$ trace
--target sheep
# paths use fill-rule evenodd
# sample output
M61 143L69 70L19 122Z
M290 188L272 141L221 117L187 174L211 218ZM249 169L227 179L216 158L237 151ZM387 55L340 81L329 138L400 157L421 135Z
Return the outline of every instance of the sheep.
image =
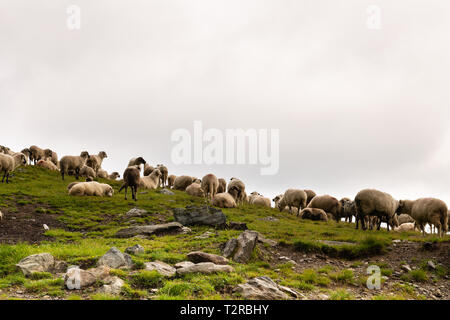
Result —
M223 193L218 193L213 197L211 202L213 206L216 206L222 208L234 208L237 206L235 200L229 193L225 192Z
M410 215L406 214L401 214L397 216L399 225L401 225L405 223L414 223L415 221Z
M58 171L59 171L58 167L51 161L48 159L44 160L42 159L37 162L36 166L38 166L49 169L49 170Z
M124 182L118 192L120 193L121 190L125 188L125 200L127 200L127 190L129 186L131 189L132 194L132 198L136 201L137 201L137 192L140 182L140 165L133 165L135 166L130 166L126 168L123 174L123 178Z
M312 190L306 189L304 190L307 195L307 200L306 204L307 206L316 195L316 193Z
M415 223L411 222L406 222L408 223L404 223L400 224L397 228L396 226L393 231L397 232L414 231L416 230L416 226Z
M157 167L161 173L160 180L161 180L160 184L163 188L166 187L167 183L168 174L168 170L167 167L161 164L158 164Z
M389 226L394 227L398 226L398 221L396 213L399 203L398 201L393 198L390 194L373 189L363 189L355 196L356 214L356 229L358 229L358 221L361 220L362 229L366 230L367 228L365 224L365 216L375 216L380 218L377 230L380 230L381 223L381 218L385 218L387 222L387 229L389 232Z
M30 149L28 148L26 148L22 150L21 153L23 153L25 156L28 164L29 163L31 166L31 154L32 156ZM0 147L1 149L1 145Z
M114 192L113 188L110 185L96 182L81 182L77 183L69 189L69 195L74 196L97 196L104 197L102 196L112 197Z
M108 177L108 179L113 180L117 180L115 179L120 178L120 174L118 172L115 172L111 173Z
M60 168L62 179L63 180L64 180L64 176L67 171L68 174L69 170L70 170L74 171L76 179L78 180L80 172L80 171L85 164L87 160L90 156L88 152L86 151L82 151L84 152L81 152L80 156L65 156L61 158L60 163Z
M328 221L328 217L326 212L324 210L317 208L312 208L308 207L304 209L300 212L301 219L306 219L313 220L318 221L316 220L324 221Z
M139 187L146 189L157 189L159 186L160 182L161 172L158 170L160 169L155 169L149 176L145 176L140 179L140 182Z
M39 160L44 159L48 156L52 157L51 156L51 153L50 156L47 150L47 156L45 150L42 149L34 145L33 145L29 147L30 153L31 151L31 155L30 159L35 162L33 163L36 165ZM50 149L45 149L48 150Z
M218 193L222 193L226 192L227 186L226 180L222 178L220 178L218 179L219 185L217 192Z
M44 160L45 160L49 159L54 165L58 167L58 158L57 153L54 152L50 149L45 149L44 152Z
M152 166L146 163L144 165L144 176L146 176L150 175L155 168Z
M315 196L308 205L307 207L310 208L316 208L324 210L326 213L330 213L333 217L336 222L339 222L341 217L341 203L335 198L329 195L324 195L320 196Z
M73 182L71 183L67 186L68 191L69 190L75 185L81 182ZM86 178L86 182L90 182L93 181L90 177L88 178Z
M201 183L201 187L203 190L205 195L208 199L212 199L217 192L219 186L219 182L217 177L213 174L207 174L202 178Z
M248 197L248 201L251 205L253 202L253 200L260 196L262 196L257 192L255 191L251 193L250 194Z
M186 193L189 195L199 197L205 197L205 192L201 184L194 182L186 188Z
M356 216L356 209L355 202L351 200L348 198L343 198L340 200L341 206L341 212L340 217L344 217L346 223L347 221L350 223L352 222L353 216Z
M146 162L144 158L140 157L138 157L130 159L129 164L128 162L128 167L135 166L139 166L139 172L140 170L140 165L144 165L145 167Z
M202 182L202 180L194 177L192 179L194 184L195 183L201 184Z
M271 207L271 203L270 199L261 195L258 196L253 198L253 201L250 200L249 203L255 205L260 206Z
M104 170L100 168L101 169L98 169L97 173L97 177L99 178L108 179L109 177L109 176L106 170Z
M179 176L174 180L173 189L183 191L185 191L188 186L193 183L194 179L192 177L183 175L184 176Z
M281 199L284 196L281 194L279 195L278 195L273 199L272 200L274 203L274 208L278 208L278 204ZM286 205L284 209L283 207L283 211L286 212L290 212L289 206L288 208ZM293 208L292 206L292 209L295 213L295 211L299 209L298 208L294 206Z
M15 169L21 165L26 165L26 158L24 154L20 153L15 153L14 155L0 154L0 172L4 172L2 183L4 182L6 176L6 181L7 185L9 183L9 179L10 173L14 171Z
M441 200L433 198L422 198L414 201L408 200L400 200L398 205L397 214L408 214L414 219L416 224L425 236L425 225L428 223L435 226L438 230L439 237L444 236L448 229L448 206Z
M80 176L87 178L87 177L96 178L97 175L96 174L93 168L90 167L86 165L85 165L81 168L80 172Z
M297 217L299 214L301 209L306 207L307 195L305 191L304 190L296 189L288 189L284 194L280 200L278 202L277 206L280 212L287 206L289 207L289 212L292 213L292 207L295 206L297 207Z
M86 161L86 165L89 167L90 167L97 173L101 166L104 159L107 158L107 155L105 151L101 151L98 155L90 155L89 159Z
M176 176L174 175L169 175L168 178L168 184L169 188L172 188L174 184L174 182L176 178Z
M231 194L235 200L237 204L246 202L245 184L242 181L238 179L233 177L229 183L228 184L227 188L227 192Z

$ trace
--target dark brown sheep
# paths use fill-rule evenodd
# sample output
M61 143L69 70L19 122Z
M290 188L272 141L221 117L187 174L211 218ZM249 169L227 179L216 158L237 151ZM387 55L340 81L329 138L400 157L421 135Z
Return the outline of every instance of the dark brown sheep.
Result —
M315 196L312 200L307 207L310 208L316 208L324 210L326 213L330 213L333 217L335 221L339 222L340 221L341 213L341 203L335 198L329 195L323 195L321 196Z
M127 168L126 168L123 174L123 180L124 182L118 192L120 193L121 190L125 188L125 200L127 200L127 190L129 186L131 188L132 196L132 197L136 202L137 200L137 192L140 182L140 171L137 166L131 166Z
M300 213L301 218L303 219L307 219L317 221L328 221L328 217L326 212L324 210L316 208L304 208Z

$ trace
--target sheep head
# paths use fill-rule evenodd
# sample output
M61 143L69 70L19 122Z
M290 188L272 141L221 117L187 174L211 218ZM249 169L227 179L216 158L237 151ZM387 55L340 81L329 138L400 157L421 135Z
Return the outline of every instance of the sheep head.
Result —
M98 156L102 159L107 158L108 157L105 151L100 151L102 152L99 152Z

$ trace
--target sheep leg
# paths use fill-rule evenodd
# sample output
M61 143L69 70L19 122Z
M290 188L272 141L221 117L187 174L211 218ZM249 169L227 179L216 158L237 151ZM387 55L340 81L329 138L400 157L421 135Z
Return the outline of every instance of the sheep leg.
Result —
M300 205L299 205L297 213L297 217L299 217L300 209Z
M9 181L9 177L10 173L8 172L6 175L6 182L8 185Z
M125 186L125 200L127 200L127 192L128 186Z
M5 169L2 181L3 184L6 176L6 172L7 173Z
M76 180L79 180L79 176L80 170L78 167L76 170L75 168L75 176Z

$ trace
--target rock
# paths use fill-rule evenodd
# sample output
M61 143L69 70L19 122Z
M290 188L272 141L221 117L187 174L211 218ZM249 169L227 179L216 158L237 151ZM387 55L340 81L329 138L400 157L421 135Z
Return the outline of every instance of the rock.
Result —
M108 294L116 295L120 294L123 286L124 286L125 282L117 276L112 276L114 277L108 277L102 281L105 283L100 289L100 292Z
M43 227L45 231L47 231L51 229L45 224L43 224Z
M218 235L214 233L209 231L207 231L201 235L194 237L196 239L206 239L213 236L217 236Z
M180 262L174 265L175 268L177 269L186 267L194 265L194 263L190 261L183 261L181 262Z
M37 254L31 255L19 261L19 263L15 265L20 268L25 276L27 276L33 273L38 272L50 272L53 266L55 261L53 256L49 253L41 253Z
M249 230L245 230L237 239L237 245L235 253L233 257L233 260L240 263L247 263L250 259L253 251L256 245L258 238L258 232Z
M131 254L135 255L140 254L145 252L144 248L141 245L137 244L135 246L129 247L125 249L125 253Z
M199 273L208 274L220 272L233 272L234 268L228 265L217 265L211 262L204 262L200 263L185 267L177 269L176 272L178 275L182 275L192 273Z
M188 227L183 226L182 228L182 232L180 233L184 234L187 234L192 232L192 230Z
M141 217L145 215L147 215L148 212L145 210L137 208L134 208L130 210L124 215L129 218L132 217Z
M267 221L276 222L280 220L271 216L267 216L269 217L260 218L257 220L262 220Z
M237 248L237 240L236 238L232 238L227 241L223 250L223 256L227 258L230 258L233 254L234 253L236 248Z
M395 239L391 241L394 243L399 243L402 241L399 239Z
M258 232L258 242L265 244L267 244L272 247L275 247L277 244L278 243L274 240L269 239L265 238L262 234Z
M292 298L288 294L283 291L281 287L274 282L271 278L264 276L260 277L254 278L244 284L240 284L236 287L234 291L240 294L244 299L261 300L287 300Z
M163 194L168 195L175 195L175 193L167 189L163 189L159 191L156 192Z
M119 238L128 238L133 237L137 235L142 235L146 236L162 234L175 234L183 232L182 227L183 227L180 223L176 222L172 222L170 223L154 225L136 226L122 229L116 232L115 236Z
M228 259L218 255L206 253L201 251L195 251L187 254L187 256L188 260L194 262L192 263L211 262L220 265L225 265L229 263Z
M322 293L318 295L318 299L319 298L322 300L328 300L329 298L329 296L325 294Z
M430 261L427 261L427 266L431 269L435 270L436 268L436 266L432 260L428 260Z
M401 269L407 272L408 272L412 271L411 267L407 264L405 264L401 266Z
M229 222L228 227L229 229L238 230L246 230L248 229L246 223L234 222Z
M115 247L113 247L99 259L97 265L100 266L107 266L115 269L123 267L127 268L131 268L133 265L132 261L131 256L125 253L126 254L123 253Z
M61 273L66 273L66 272L68 268L68 264L64 261L55 261L54 264L51 269L51 272L56 274Z
M280 260L285 263L291 263L295 265L297 265L297 263L293 260L287 257L284 256L280 256L282 257L279 257L279 261Z
M289 295L295 298L307 298L304 295L288 287L283 286L279 285L278 284L279 289Z
M64 281L66 286L69 290L76 290L84 288L89 286L97 282L97 281L105 279L109 274L110 268L104 265L97 268L92 268L87 270L83 270L78 268L70 268L67 272L64 277Z
M167 277L171 277L175 275L176 271L177 270L173 267L163 262L159 261L156 261L152 262L146 262L145 265L145 270L155 270L161 274Z
M190 206L186 206L186 208L173 208L174 220L184 225L206 225L218 227L222 227L226 226L226 217L221 210L213 207L205 206L201 207L192 205Z

